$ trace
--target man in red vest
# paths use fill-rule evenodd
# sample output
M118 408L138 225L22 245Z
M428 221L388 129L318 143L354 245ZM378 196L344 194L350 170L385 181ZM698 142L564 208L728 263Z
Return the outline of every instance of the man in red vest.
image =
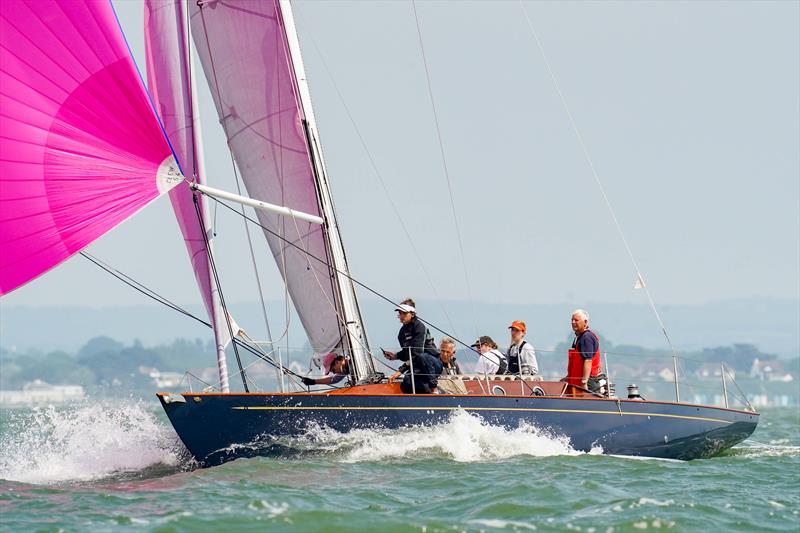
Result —
M567 375L563 381L586 388L590 376L597 376L600 372L600 345L598 336L588 328L589 317L586 311L579 309L572 313L571 324L576 337L571 348L568 352L568 364Z

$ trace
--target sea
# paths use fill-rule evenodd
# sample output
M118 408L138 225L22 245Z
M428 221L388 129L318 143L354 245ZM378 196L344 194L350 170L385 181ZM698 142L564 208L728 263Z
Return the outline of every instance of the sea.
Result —
M286 531L291 532L475 532L580 531L590 533L651 530L698 531L800 531L800 411L799 407L764 409L757 431L746 441L718 457L687 462L602 455L599 449L584 453L573 450L566 439L548 436L533 426L509 430L489 426L476 416L458 411L446 422L434 427L393 430L357 430L345 434L318 427L296 440L292 457L240 459L217 467L199 470L193 463L155 401L91 399L74 406L0 410L0 531L49 532L71 531L188 532Z

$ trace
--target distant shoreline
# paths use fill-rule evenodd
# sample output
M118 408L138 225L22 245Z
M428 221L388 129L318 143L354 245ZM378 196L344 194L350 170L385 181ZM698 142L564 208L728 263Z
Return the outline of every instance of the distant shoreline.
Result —
M99 308L72 306L37 307L0 305L0 348L23 350L32 349L74 351L95 336L109 336L127 344L137 340L148 346L170 342L175 339L211 339L210 329L167 308L150 304ZM679 350L693 350L711 346L747 343L784 358L797 357L800 352L800 299L767 299L749 298L694 304L661 306L661 312L672 339ZM450 334L470 342L478 335L485 333L504 341L507 331L507 322L521 318L529 324L529 339L543 349L555 346L570 336L569 313L577 304L562 303L525 305L515 304L476 303L477 317L473 318L471 305L465 302L420 300L421 315ZM643 304L605 303L581 304L590 311L593 328L618 345L633 344L652 349L665 348L666 344L651 311ZM384 302L364 298L360 303L372 343L390 344L395 341L397 325L393 312ZM231 308L239 323L258 337L266 336L259 303L232 303ZM293 319L289 332L290 345L302 346L306 340L298 319ZM275 312L271 318L273 331L283 329L283 313ZM205 310L198 304L185 307L191 312L205 319ZM283 309L282 302L268 302L272 309Z

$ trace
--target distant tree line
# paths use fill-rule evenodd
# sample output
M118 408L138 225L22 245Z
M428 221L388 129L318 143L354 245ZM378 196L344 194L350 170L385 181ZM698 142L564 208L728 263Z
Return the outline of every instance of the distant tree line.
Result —
M213 342L204 342L200 340L175 339L172 343L146 348L137 340L129 346L108 337L95 337L89 341L75 354L59 351L46 353L36 350L20 353L12 353L4 349L0 353L0 387L5 390L21 388L25 383L39 379L51 384L77 384L88 388L97 387L114 387L123 386L128 389L140 389L150 387L150 377L140 372L140 367L149 367L164 371L184 372L188 369L212 366L214 361L209 354L215 354Z
M704 364L713 363L717 364L724 362L728 368L732 369L738 374L747 374L751 369L755 358L761 361L774 361L779 359L778 355L761 352L757 346L751 344L738 343L727 346L721 346L703 349L698 351L682 351L677 353L684 371L692 372ZM607 339L600 337L602 351L609 353L612 358L620 357L620 361L633 362L627 356L638 361L650 359L659 360L673 356L668 348L655 349L632 345L616 345ZM570 336L568 340L561 343L555 349L555 353L565 353L570 346L574 337ZM789 366L793 369L798 366L798 359L791 361Z
M126 391L150 391L152 387L151 378L145 373L140 372L141 367L155 368L162 372L181 372L215 366L215 349L212 341L177 339L169 343L146 348L137 340L129 346L108 337L97 337L90 340L73 355L64 351L43 352L34 350L16 354L0 347L0 388L5 390L18 389L28 382L39 379L52 384L78 384L90 390L94 388L113 388L115 392ZM761 352L756 346L749 344L734 344L703 349L698 351L679 353L683 370L691 373L703 364L724 362L741 377L748 374L756 357L761 361L773 361L779 358L775 355ZM632 345L615 345L610 341L601 337L601 348L609 353L610 364L621 363L632 365L651 361L668 366L671 353L666 349L653 349ZM562 362L561 354L565 354L572 341L572 337L556 346L554 353L541 353L540 365L547 368L554 362ZM783 360L784 366L796 376L800 373L800 359ZM311 353L310 347L306 346L295 355L301 358Z

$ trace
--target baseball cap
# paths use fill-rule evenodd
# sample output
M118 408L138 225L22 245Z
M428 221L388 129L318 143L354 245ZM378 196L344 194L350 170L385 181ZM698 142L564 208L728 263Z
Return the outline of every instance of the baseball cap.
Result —
M491 337L487 336L481 336L475 343L470 346L473 347L478 347L483 344L495 344Z
M509 329L517 329L523 332L524 334L526 331L526 324L522 321L513 321L509 327Z
M416 309L412 306L407 304L401 304L395 308L395 311L400 311L406 313L416 313Z

